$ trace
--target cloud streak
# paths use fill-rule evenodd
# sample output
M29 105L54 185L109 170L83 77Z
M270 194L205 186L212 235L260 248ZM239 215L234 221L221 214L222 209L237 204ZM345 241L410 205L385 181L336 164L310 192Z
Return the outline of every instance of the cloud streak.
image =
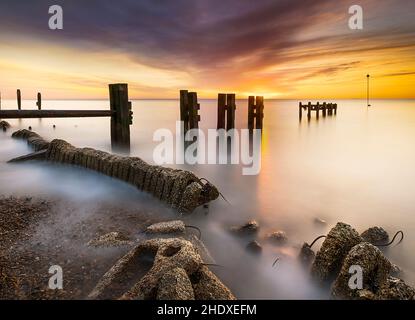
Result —
M247 91L247 86L272 88L278 82L285 88L296 86L289 81L304 81L324 76L330 77L370 65L369 56L391 52L401 54L404 59L415 50L415 23L406 12L415 11L414 1L362 0L365 17L365 30L353 31L347 28L349 0L310 0L192 0L123 0L119 1L99 0L56 0L19 1L3 0L0 4L0 39L3 43L19 43L27 41L38 41L46 44L45 51L49 50L47 44L73 49L83 55L94 53L125 56L131 63L167 72L186 72L190 80L185 83L193 82L195 87L205 86L209 89L216 85L231 89L236 88ZM47 28L48 7L53 4L63 5L64 13L64 31L52 31ZM283 75L283 69L288 69L296 75ZM400 18L399 26L389 21ZM143 83L135 83L137 87L144 87ZM77 63L74 56L72 63Z

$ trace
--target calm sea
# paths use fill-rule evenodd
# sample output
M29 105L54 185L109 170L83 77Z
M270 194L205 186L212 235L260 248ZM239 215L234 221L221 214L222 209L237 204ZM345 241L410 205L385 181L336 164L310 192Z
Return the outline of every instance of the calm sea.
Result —
M308 280L307 274L295 261L301 244L327 232L339 221L349 223L360 232L371 226L382 226L392 235L399 230L404 230L405 240L398 246L389 248L385 253L391 261L399 265L405 272L405 280L415 286L415 257L413 253L415 246L415 100L373 100L370 109L362 100L338 100L338 116L315 119L315 114L309 123L305 116L300 123L298 117L298 101L265 101L265 114L262 144L262 168L258 176L242 176L241 165L183 165L177 167L191 170L215 184L231 204L220 199L211 205L208 212L200 208L187 220L203 229L203 238L218 263L226 267L216 269L217 274L231 287L240 298L325 298L325 294L318 291ZM29 152L23 143L9 139L14 129L31 127L45 138L62 138L77 146L88 146L110 151L110 122L108 118L79 119L32 119L10 120L13 130L0 134L0 194L19 194L58 195L75 199L92 198L98 200L111 198L122 203L127 198L139 199L133 205L151 205L154 213L173 219L174 213L132 188L124 188L109 179L102 179L94 173L86 174L67 169L34 164L14 166L5 163L9 158ZM178 100L139 100L133 102L134 122L131 129L132 154L152 163L152 153L158 142L153 142L153 133L161 127L175 131L175 122L179 117ZM286 247L278 247L264 244L264 254L260 257L252 257L244 251L248 240L235 239L225 231L227 226L242 223L249 219L257 219L261 226L261 232L258 236L259 243L266 232L281 230L286 231L289 241ZM108 101L43 101L43 109L108 109ZM205 130L216 126L216 101L202 99L200 127ZM237 128L247 128L247 101L241 99L237 104L236 116ZM2 109L15 108L16 102L3 100ZM35 101L23 101L23 109L35 109ZM315 217L328 221L326 226L315 224ZM281 257L276 268L270 267L275 257Z

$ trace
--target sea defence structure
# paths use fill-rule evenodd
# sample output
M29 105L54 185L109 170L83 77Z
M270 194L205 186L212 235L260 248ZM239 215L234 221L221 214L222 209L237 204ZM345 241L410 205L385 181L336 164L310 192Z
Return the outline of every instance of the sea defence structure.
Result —
M310 119L312 111L316 112L316 117L318 120L321 111L324 118L328 115L336 115L337 113L337 104L333 103L325 103L327 102L322 103L322 104L318 102L314 105L310 102L307 103L309 104L302 104L300 101L299 106L299 118L301 121L302 117L303 110L306 110L308 119Z
M180 119L184 124L184 130L185 132L190 129L195 129L199 128L199 122L202 120L199 114L200 108L197 92L190 92L187 90L180 90ZM230 130L235 129L236 103L236 95L233 93L219 93L217 102L217 130L221 129ZM250 130L257 129L263 129L264 109L264 96L249 96L248 101L248 127Z
M188 214L194 211L197 207L208 203L218 198L220 193L216 187L204 179L200 179L196 175L189 171L175 169L149 164L137 157L128 157L112 154L102 151L89 148L76 148L64 140L56 139L49 142L45 140L35 132L24 129L16 131L12 135L13 138L22 139L26 140L28 144L35 152L28 155L10 160L10 162L17 162L36 159L64 164L73 165L92 170L123 181L135 186L140 190L144 191L151 194L182 214Z
M42 110L42 96L40 92L37 95L37 103L36 101L37 110L22 110L21 99L21 90L17 89L17 110L1 110L1 93L0 96L0 119L44 118L56 118L89 117L110 117L111 121L111 145L113 150L128 152L130 151L130 128L133 118L132 105L128 97L128 84L109 84L110 109L108 110Z

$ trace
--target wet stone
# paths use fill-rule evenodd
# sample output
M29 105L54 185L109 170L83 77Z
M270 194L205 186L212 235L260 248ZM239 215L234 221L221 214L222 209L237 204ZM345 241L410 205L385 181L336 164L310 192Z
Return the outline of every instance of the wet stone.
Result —
M357 232L351 226L341 222L339 222L335 227L331 229L317 254L311 269L311 273L314 279L320 282L329 282L335 279L341 268L344 259L352 247L363 241Z
M392 265L378 248L367 242L362 242L352 248L347 255L337 278L333 285L332 292L332 296L338 299L355 299L359 298L355 289L349 287L349 281L351 277L350 268L357 266L362 270L363 289L376 293L387 279L390 273Z
M262 247L257 241L253 241L247 244L246 249L249 253L256 255L260 255L262 252Z
M129 238L125 236L118 232L110 232L110 233L100 236L90 241L89 241L87 245L93 247L114 247L130 245L133 243Z
M162 222L150 225L146 230L146 233L153 234L165 234L180 233L184 233L185 231L185 225L183 221L179 220L176 220L172 221Z
M313 262L315 258L315 254L308 243L304 243L300 251L298 258L300 261L304 266L310 266Z
M185 270L181 268L175 268L170 270L163 274L159 282L157 292L157 300L195 300L192 284Z
M230 228L230 231L236 234L243 235L247 235L254 234L258 232L260 227L259 224L256 220L251 220L241 226L234 226Z
M389 242L389 236L388 234L383 228L379 227L372 227L363 232L361 236L365 242L366 241L374 245L383 244L385 244Z
M266 235L265 239L269 242L276 245L282 245L286 243L288 239L286 233L283 231L276 231Z

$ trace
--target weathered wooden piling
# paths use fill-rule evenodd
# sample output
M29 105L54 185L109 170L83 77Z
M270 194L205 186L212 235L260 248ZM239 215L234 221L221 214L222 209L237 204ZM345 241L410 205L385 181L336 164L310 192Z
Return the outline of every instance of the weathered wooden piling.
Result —
M17 104L18 110L21 110L21 90L19 89L17 89Z
M189 121L188 102L188 90L180 90L180 121L182 121L184 125L184 131L187 131L189 128Z
M226 126L226 130L230 130L235 128L235 120L236 104L235 102L236 98L235 94L227 94L226 110L227 116Z
M263 128L264 108L264 98L261 96L250 96L248 99L248 128L251 130L255 128L257 129L261 129Z
M189 129L196 129L199 127L200 115L198 114L200 109L200 104L198 103L197 92L188 92L188 90L180 90L180 120L184 122L184 130L186 131Z
M132 113L130 109L131 108L131 104L128 99L128 84L109 84L110 104L110 110L113 112L111 118L111 145L113 150L119 150L127 152L131 151L130 150L130 126Z
M37 100L36 105L38 108L38 110L41 110L41 103L42 105L41 98L41 94L39 91L37 94Z
M200 105L198 102L197 93L195 92L190 92L188 97L189 107L189 125L190 129L197 129L199 126L200 116L198 113L200 109Z
M226 94L220 93L218 95L218 100L217 119L217 129L225 129L226 117Z
M225 129L225 123L226 125L226 130L230 130L235 128L236 98L235 94L227 94L220 93L218 96L218 110L217 129Z

